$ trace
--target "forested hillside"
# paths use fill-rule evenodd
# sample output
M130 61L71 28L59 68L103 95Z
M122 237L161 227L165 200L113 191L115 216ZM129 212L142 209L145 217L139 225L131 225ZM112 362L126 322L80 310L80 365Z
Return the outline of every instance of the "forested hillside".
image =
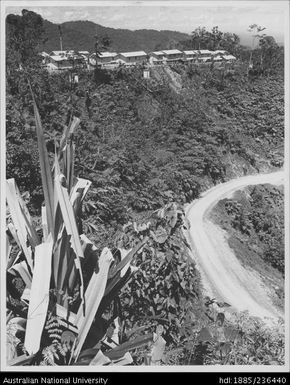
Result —
M45 35L47 40L41 45L41 49L48 52L59 49L59 25L61 29L63 41L63 49L68 50L72 49L77 50L87 50L94 53L95 47L95 36L105 36L109 38L111 42L110 46L110 50L115 50L119 52L128 51L137 51L144 50L149 52L153 50L170 48L180 41L188 38L188 34L172 31L142 30L133 31L126 29L117 29L102 26L89 21L78 21L66 22L58 25L45 20L44 25Z
M237 72L221 81L219 71L193 69L180 67L170 69L169 75L161 69L154 69L150 80L142 79L142 69L122 70L107 74L106 83L96 84L92 74L80 74L80 82L76 90L71 93L66 74L51 76L45 73L39 74L36 90L42 119L47 130L48 144L53 150L54 137L59 136L72 108L81 121L81 129L76 137L79 155L76 166L80 173L91 177L96 176L105 183L112 184L120 190L116 192L132 210L139 211L156 208L172 198L184 203L196 198L205 187L238 175L268 170L283 165L283 77L277 75L273 78L258 78L248 81L243 73ZM29 187L33 199L38 199L39 191L35 191L36 186L35 173L37 169L37 159L33 157L34 147L27 142L33 143L33 123L27 103L27 89L18 89L18 78L10 79L9 87L7 132L8 144L7 172L9 176L23 175L19 182L24 188ZM23 161L16 168L15 155L19 160L19 150L12 152L15 140L25 154L29 170L26 175ZM26 127L20 138L14 127ZM88 110L86 106L86 90L89 90L90 105ZM177 94L174 88L177 84L180 89Z
M237 176L279 169L283 166L284 140L284 93L283 60L268 62L249 71L248 58L235 65L219 68L213 66L181 65L154 68L150 69L150 79L143 79L143 68L120 68L111 72L98 69L90 72L79 70L79 84L72 85L66 72L52 75L39 67L31 52L36 53L38 40L35 33L35 44L27 56L22 44L16 53L13 39L7 47L6 166L7 179L14 178L29 209L38 237L44 236L41 224L41 208L44 198L43 179L39 161L47 150L48 156L46 173L52 168L57 187L58 160L64 162L65 171L58 188L69 189L72 174L92 182L84 201L74 208L78 233L88 237L91 243L89 261L82 261L83 281L68 280L74 284L64 294L51 287L50 306L64 296L63 303L74 313L81 300L81 287L87 288L90 274L99 272L99 263L104 247L112 251L119 274L110 276L106 289L111 294L104 297L84 341L85 354L76 364L88 364L101 346L101 339L112 337L112 322L118 315L120 324L120 342L131 349L135 365L145 363L149 347L137 338L145 338L161 324L166 345L163 364L284 364L284 347L283 327L268 329L246 314L237 314L224 322L226 338L221 339L216 320L219 312L214 299L204 298L202 283L196 265L189 256L189 247L182 233L187 224L183 214L184 205L199 197L200 193L209 187ZM253 190L247 213L243 213L234 201L227 204L229 219L236 232L250 231L244 237L254 236L258 243L267 236L260 222L270 226L259 206L260 190ZM51 340L50 322L59 322L52 309L46 322L40 350L31 360L32 364L67 364L67 355L56 358L62 345ZM9 293L7 300L13 314L27 317L27 306L21 299L25 284L20 278L15 282L8 271ZM281 242L280 233L272 230L275 261L273 268L283 271L283 255L276 250L275 244ZM131 268L121 277L122 253L132 249L129 253ZM268 248L261 258L273 261L272 252ZM49 362L47 349L53 349L55 354ZM257 50L253 59L260 62L261 50ZM281 191L272 191L279 197L277 203L281 206ZM81 120L75 132L70 128L79 121L72 118ZM246 231L242 225L241 218L246 215ZM15 24L7 36L15 36ZM17 243L13 242L13 254L17 254ZM45 137L40 136L40 119ZM232 216L231 206L238 217ZM39 152L40 141L43 147Z

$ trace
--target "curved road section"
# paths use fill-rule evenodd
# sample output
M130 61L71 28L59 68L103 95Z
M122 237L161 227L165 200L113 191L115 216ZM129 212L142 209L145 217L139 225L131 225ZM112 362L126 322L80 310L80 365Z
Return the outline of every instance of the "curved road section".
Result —
M198 266L201 273L203 284L208 294L214 296L216 299L225 301L238 311L248 310L251 315L271 319L281 316L280 312L274 307L268 294L267 289L258 273L242 266L227 243L226 237L226 233L207 219L207 213L216 205L219 200L229 197L236 191L252 185L264 184L268 183L278 185L284 184L284 172L280 171L275 173L251 175L239 178L230 181L213 187L202 194L200 198L189 205L186 211L186 216L190 223L190 228L188 232L190 243Z

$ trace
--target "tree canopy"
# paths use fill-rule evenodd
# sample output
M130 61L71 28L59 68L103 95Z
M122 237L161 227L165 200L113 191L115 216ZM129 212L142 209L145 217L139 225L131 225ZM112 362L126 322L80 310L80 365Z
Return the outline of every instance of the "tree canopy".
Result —
M25 66L30 65L36 60L40 45L44 40L44 35L43 18L38 14L34 12L23 9L21 15L9 14L6 19L6 41L7 63L7 67L16 66Z

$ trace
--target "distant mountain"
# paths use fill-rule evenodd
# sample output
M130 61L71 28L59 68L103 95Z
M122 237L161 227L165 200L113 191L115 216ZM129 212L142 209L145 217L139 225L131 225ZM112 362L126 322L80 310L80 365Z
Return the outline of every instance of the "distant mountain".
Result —
M63 47L64 51L69 49L94 51L95 35L102 36L108 36L111 42L110 50L115 50L119 52L141 50L150 51L158 49L174 48L176 43L189 38L188 34L175 31L166 31L168 30L159 31L151 29L145 29L132 31L127 29L116 29L102 26L90 21L72 21L60 24L62 32ZM45 20L44 24L47 40L41 48L47 52L60 49L59 34L58 24L53 23Z
M246 32L244 33L240 33L239 35L241 44L242 44L247 47L250 48L252 47L252 35ZM283 38L283 34L282 36L278 35L275 39L278 45L280 46L284 46ZM257 40L256 43L257 45Z

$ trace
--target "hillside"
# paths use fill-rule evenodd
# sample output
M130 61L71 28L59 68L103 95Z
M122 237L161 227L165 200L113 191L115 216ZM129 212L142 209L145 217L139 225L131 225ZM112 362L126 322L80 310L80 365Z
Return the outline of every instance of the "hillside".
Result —
M48 299L47 308L42 314L44 328L38 323L38 340L42 344L35 347L36 356L29 358L29 365L70 365L89 364L97 354L113 354L121 347L103 346L103 338L111 339L115 333L124 353L131 350L134 365L145 365L153 333L162 333L167 350L162 356L162 364L171 365L229 364L234 365L284 365L284 341L283 320L271 329L248 314L238 312L234 303L221 303L214 295L209 298L205 294L200 269L190 255L184 232L190 226L184 215L185 204L195 201L209 188L240 176L282 170L284 158L284 74L282 50L256 50L254 57L255 67L249 71L247 55L236 64L215 65L179 64L150 68L150 77L145 79L142 67L120 67L112 72L97 68L93 71L77 69L78 83L72 84L67 72L51 74L39 66L37 53L42 24L38 15L25 13L23 25L17 17L10 17L7 51L6 104L6 172L8 192L7 231L11 247L8 251L9 264L13 269L7 268L7 307L14 318L23 317L27 330L15 341L10 334L9 362L23 353L23 346L35 342L33 308L21 299L30 283L25 277L12 274L15 260L33 265L32 257L41 263L32 272L31 295L38 296L40 274L45 274L46 287L44 298ZM235 236L234 248L256 239L256 249L267 254L256 255L258 263L276 262L272 272L283 282L283 256L281 247L283 191L263 187L249 193L253 199L245 203L246 196L235 197L228 205L234 216L221 206L219 219L241 227L245 223L251 237L240 227L227 229ZM83 295L88 293L90 309L87 327L74 329L68 350L63 350L63 315L57 316L57 304L61 305L67 314L80 314ZM79 35L74 27L72 40L86 42L86 29L93 31L94 24L87 23ZM39 25L30 36L33 42L23 37L31 25ZM277 289L276 302L282 301L282 285ZM76 342L81 354L71 360ZM263 238L272 247L262 251ZM49 23L51 36L55 36L55 26ZM42 257L43 248L52 259ZM259 206L260 200L267 200L268 205ZM272 215L280 218L271 225ZM19 59L25 70L19 70ZM90 285L92 277L96 284ZM25 201L31 217L27 213Z
M283 333L279 330L267 330L250 317L243 320L242 333L248 337L235 345L228 341L228 348L238 353L228 358L210 345L203 346L204 333L218 339L215 321L217 313L209 298L204 297L200 275L194 263L189 263L185 240L180 237L178 226L182 225L181 218L171 221L175 227L165 231L163 224L164 207L170 208L175 201L179 208L199 197L200 193L209 187L240 175L278 169L283 158L284 115L283 110L283 78L280 73L267 77L248 78L243 70L221 80L217 71L183 67L154 69L150 81L142 79L142 70L137 68L107 73L97 72L95 83L93 73L80 73L78 87L71 93L66 74L50 76L47 72L34 72L33 85L37 98L51 162L53 161L55 148L70 117L71 112L82 120L74 139L76 146L75 172L77 176L91 180L92 184L83 206L82 228L99 252L104 248L129 247L157 228L154 242L137 255L133 263L139 269L118 295L125 334L136 328L153 328L157 320L164 320L164 336L167 346L166 361L168 365L185 364L271 364L283 364ZM9 80L7 99L7 178L15 178L21 191L27 199L36 224L40 223L40 207L43 200L32 106L28 90L18 86L23 73L18 72ZM259 194L271 195L270 207L277 202L277 209L273 208L273 214L281 215L282 191L257 189L251 193L255 198L253 223L263 223L264 219L259 207ZM96 325L89 332L85 348L90 349L100 337L103 329ZM273 248L267 260L275 253L280 261L282 256L276 253L276 245L280 245L281 226L278 232L273 232ZM225 330L236 330L243 313L225 322ZM283 290L281 282L275 289L275 302L281 306ZM136 351L134 358L136 364L144 365L144 350ZM249 341L267 340L267 348L255 349L254 342L249 347ZM85 264L83 268L85 280L92 267ZM256 235L257 247L261 249L259 237L265 235L261 233ZM241 237L234 243L241 251ZM250 239L242 234L245 248ZM90 104L85 95L89 90ZM228 219L224 212L220 217Z
M70 102L70 91L65 74L52 77L44 73L41 81L47 92L39 94L41 114L47 132L49 148L53 149L54 138L59 136L72 108L82 122L77 137L81 146L77 149L76 167L80 175L96 181L96 188L109 184L114 190L109 194L98 196L106 207L101 208L96 219L106 234L109 225L112 231L138 213L156 209L173 198L183 204L198 197L199 192L217 183L242 175L273 170L283 164L284 117L283 112L283 78L276 75L270 78L257 78L247 83L244 73L238 73L220 81L218 71L199 72L192 74L190 68L155 68L149 81L142 80L142 69L121 70L103 75L99 74L99 84L94 83L92 73L80 73L80 83ZM7 102L7 177L17 177L21 190L30 190L33 205L42 200L38 187L39 181L35 177L38 173L38 165L35 159L36 144L30 133L34 125L28 108L22 99L12 93ZM15 136L15 120L19 126L26 126L21 142ZM90 106L88 111L85 94L88 89L90 96ZM19 155L22 151L26 161L19 163ZM17 79L12 80L10 85L12 90Z
M94 51L95 35L102 36L108 36L112 42L110 48L119 52L140 50L151 51L158 48L169 48L177 42L188 38L188 34L172 31L159 31L151 29L136 30L134 31L126 29L115 29L102 26L89 21L72 21L60 24L62 30L63 40L63 48L66 50L70 49ZM41 49L48 52L59 48L59 32L58 25L45 20L44 27L47 40L42 46Z
M285 273L284 236L284 193L283 186L261 185L259 186L250 186L243 191L239 191L234 194L232 198L223 200L218 203L211 214L212 219L228 233L228 243L244 266L249 267L255 271L258 271L265 281L274 301L279 307L283 308L284 304L284 292L283 277Z

